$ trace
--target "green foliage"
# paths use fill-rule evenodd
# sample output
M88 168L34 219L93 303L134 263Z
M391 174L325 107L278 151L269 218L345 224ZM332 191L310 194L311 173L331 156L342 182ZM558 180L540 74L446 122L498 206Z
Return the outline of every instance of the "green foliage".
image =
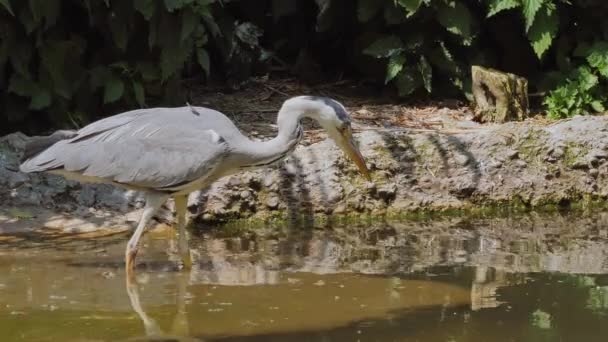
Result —
M581 66L574 71L561 85L554 90L545 98L544 103L547 108L548 116L554 119L565 118L577 115L586 115L605 111L606 98L605 91L607 88L600 83L600 79L590 67L586 66Z
M26 121L32 112L41 111L58 124L73 120L72 113L79 113L80 119L87 121L87 116L95 115L108 106L145 106L149 97L161 97L176 93L173 89L186 66L191 69L198 64L199 75L209 75L210 59L206 49L209 33L206 23L214 24L209 10L215 0L132 0L118 1L96 0L79 1L73 0L40 0L18 1L0 0L0 58L0 83L7 86L8 92L0 97L0 111L14 120Z

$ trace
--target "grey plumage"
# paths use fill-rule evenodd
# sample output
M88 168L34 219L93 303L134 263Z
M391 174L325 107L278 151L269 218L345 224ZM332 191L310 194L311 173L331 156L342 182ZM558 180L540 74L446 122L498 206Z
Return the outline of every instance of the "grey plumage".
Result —
M236 139L244 139L233 124L221 113L204 108L195 108L199 115L194 115L191 107L160 108L132 111L104 119L89 125L74 133L69 139L59 140L47 149L23 162L20 168L23 172L36 172L58 170L78 173L84 176L101 178L108 181L137 187L164 190L174 186L194 181L208 173L220 162L229 148L219 131Z
M139 242L146 225L163 203L172 196L174 200L179 232L178 248L184 265L189 265L190 260L185 228L188 193L208 186L217 179L240 170L267 166L282 159L295 149L304 134L299 120L306 117L317 120L335 142L352 159L363 174L370 179L367 167L353 140L349 117L343 105L331 99L321 97L301 96L286 100L278 114L277 123L280 134L268 141L255 141L245 137L231 121L221 113L202 107L158 108L136 110L109 117L93 123L77 131L59 131L50 136L33 139L26 148L20 170L24 172L50 172L80 181L110 183L146 192L146 203L136 230L129 241L125 253L126 271L132 272Z
M43 151L54 144L62 140L69 139L74 137L78 134L74 131L66 130L61 130L55 132L49 136L35 137L30 140L26 145L22 156L20 161L23 162L28 159L34 156Z

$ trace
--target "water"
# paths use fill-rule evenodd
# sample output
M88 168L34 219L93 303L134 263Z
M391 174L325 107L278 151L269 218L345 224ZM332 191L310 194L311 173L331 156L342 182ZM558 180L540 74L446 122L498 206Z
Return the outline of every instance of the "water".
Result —
M170 231L156 231L146 235L144 249L140 251L137 283L127 283L122 267L123 250L127 238L125 234L64 235L60 234L0 236L0 341L391 341L607 341L608 334L608 215L598 214L584 219L561 216L469 221L460 220L420 223L396 223L370 227L327 227L320 229L300 228L237 233L219 230L192 237L191 246L195 265L191 272L177 271L175 242Z

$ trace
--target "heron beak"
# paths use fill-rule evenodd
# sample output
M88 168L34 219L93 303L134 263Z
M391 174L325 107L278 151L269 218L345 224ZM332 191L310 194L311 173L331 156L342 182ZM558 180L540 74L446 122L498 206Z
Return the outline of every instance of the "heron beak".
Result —
M342 135L343 139L342 143L340 144L342 149L345 153L356 165L363 176L369 181L371 181L371 177L365 161L363 157L355 143L350 131L346 134Z

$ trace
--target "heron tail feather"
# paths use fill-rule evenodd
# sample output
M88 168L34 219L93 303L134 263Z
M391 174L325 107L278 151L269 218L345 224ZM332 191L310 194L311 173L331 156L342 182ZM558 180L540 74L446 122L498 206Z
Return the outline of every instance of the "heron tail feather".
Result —
M22 156L20 162L22 163L33 157L37 155L56 143L62 140L71 139L77 135L77 131L61 130L55 132L48 136L37 137L33 137L26 145Z

